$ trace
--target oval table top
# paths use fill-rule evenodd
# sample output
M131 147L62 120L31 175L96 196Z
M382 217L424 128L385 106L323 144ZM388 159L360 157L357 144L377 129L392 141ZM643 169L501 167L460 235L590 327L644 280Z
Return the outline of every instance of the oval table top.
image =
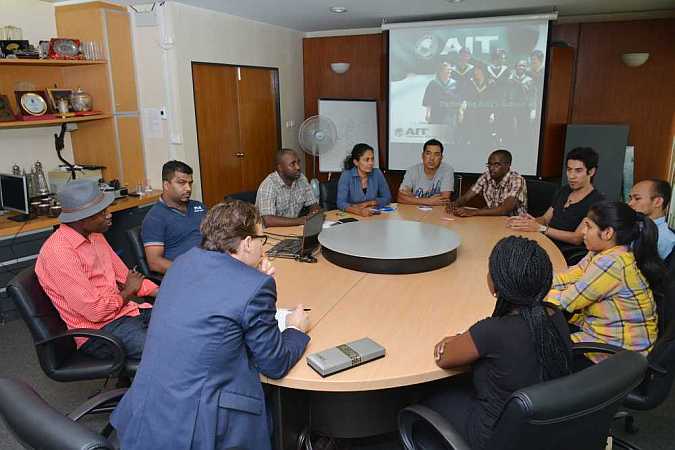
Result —
M479 217L461 218L448 215L442 207L434 207L430 212L411 205L399 205L396 211L358 220L369 221L397 219L445 226L460 236L461 244L457 251L457 260L449 266L429 272L405 275L370 274L342 268L332 264L319 254L317 263L305 263L284 259L275 259L278 307L293 307L300 302L310 308L311 338L305 354L283 379L275 380L261 377L263 382L290 388L316 391L339 392L377 390L418 384L451 376L460 372L444 370L436 366L433 356L433 347L442 337L463 332L476 322L491 315L495 302L487 287L488 256L498 240L509 235L521 235L539 242L550 256L555 272L566 268L564 258L556 246L545 236L536 232L515 232L505 227L506 217ZM385 357L339 373L323 378L306 364L305 355L355 340L368 336L386 349ZM281 234L301 234L301 227L265 230ZM340 212L330 212L326 220L335 220L349 215Z
M459 247L461 240L458 235L446 227L418 221L389 219L391 220L372 220L347 223L325 229L319 236L319 241L322 246L339 253L357 257L393 260L423 258L447 253Z

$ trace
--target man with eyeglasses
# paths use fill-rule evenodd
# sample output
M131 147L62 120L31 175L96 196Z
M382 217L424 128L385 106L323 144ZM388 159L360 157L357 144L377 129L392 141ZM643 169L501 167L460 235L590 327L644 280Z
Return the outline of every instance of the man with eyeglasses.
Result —
M271 450L271 428L260 378L264 376L274 379L282 378L300 359L310 339L306 333L310 323L308 314L300 304L286 317L283 332L275 318L277 294L273 267L263 255L264 236L261 216L253 205L237 200L230 200L212 207L201 224L202 243L177 259L163 280L148 331L144 354L133 384L111 416L111 423L117 431L121 447L127 450L166 449L242 449Z
M480 176L475 184L455 203L448 206L448 211L459 217L484 216L509 216L523 214L527 211L527 193L525 180L521 175L511 169L512 156L510 152L502 148L491 153L486 164L487 170ZM477 195L482 194L487 207L477 209L463 206Z

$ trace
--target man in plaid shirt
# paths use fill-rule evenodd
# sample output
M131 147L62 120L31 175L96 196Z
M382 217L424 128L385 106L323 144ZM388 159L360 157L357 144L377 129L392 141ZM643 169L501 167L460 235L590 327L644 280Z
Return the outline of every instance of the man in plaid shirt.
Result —
M506 150L500 149L491 153L486 166L488 170L483 173L472 187L454 204L448 205L448 211L460 217L481 216L500 216L507 215L511 216L527 213L527 190L524 178L516 172L511 170L512 154ZM487 206L479 209L463 207L463 206L481 192Z
M300 161L295 151L290 149L283 149L276 155L277 169L266 177L258 188L256 199L256 205L262 217L265 227L304 225L307 217L312 215L320 210L319 202L314 195L307 179L301 172ZM299 217L304 206L309 208L309 216Z

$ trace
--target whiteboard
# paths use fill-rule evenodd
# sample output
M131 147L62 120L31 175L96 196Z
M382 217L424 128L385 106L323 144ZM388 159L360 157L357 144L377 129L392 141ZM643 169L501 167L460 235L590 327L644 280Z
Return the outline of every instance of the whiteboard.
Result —
M337 138L336 145L329 151L319 156L319 172L342 172L344 160L356 143L366 143L374 149L375 167L379 167L378 132L377 119L377 104L375 100L351 100L319 99L319 115L330 119L335 123L337 131Z

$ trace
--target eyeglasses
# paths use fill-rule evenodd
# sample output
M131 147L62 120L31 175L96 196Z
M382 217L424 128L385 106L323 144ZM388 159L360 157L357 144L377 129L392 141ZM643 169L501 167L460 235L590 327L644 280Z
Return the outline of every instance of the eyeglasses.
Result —
M266 235L249 235L254 239L262 239L262 245L264 246L266 244L268 236Z

